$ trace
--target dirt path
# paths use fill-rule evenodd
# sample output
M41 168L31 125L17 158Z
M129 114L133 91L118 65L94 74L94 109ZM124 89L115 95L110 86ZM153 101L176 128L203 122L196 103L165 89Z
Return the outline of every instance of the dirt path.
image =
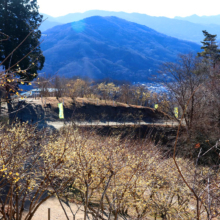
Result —
M57 198L50 198L44 203L40 206L32 219L33 220L48 220L48 208L50 208L50 220L65 220L67 219L61 206ZM84 213L81 208L77 213L76 216L75 220L83 220L84 216ZM73 214L72 216L70 209L63 203L62 203L65 208L65 209L70 220L74 219L73 218ZM76 205L74 204L70 204L72 210L74 214L78 209Z

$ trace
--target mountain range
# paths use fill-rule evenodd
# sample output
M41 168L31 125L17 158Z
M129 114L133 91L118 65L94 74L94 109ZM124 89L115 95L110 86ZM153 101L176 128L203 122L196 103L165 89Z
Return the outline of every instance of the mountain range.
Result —
M144 25L166 35L180 39L186 40L199 43L203 40L204 37L201 30L206 30L212 34L216 34L220 37L220 19L215 19L219 21L214 23L210 21L212 23L206 22L207 23L197 22L191 22L192 19L186 18L176 17L175 19L164 17L160 17L150 16L145 14L133 13L120 12L116 12L97 10L92 10L82 13L73 13L63 16L55 18L45 14L43 14L44 18L49 18L45 21L44 21L41 27L41 30L44 31L55 26L59 24L63 24L81 20L93 16L114 16L139 24Z
M44 41L41 46L46 60L43 71L49 74L53 74L57 72L61 75L68 77L76 76L89 77L95 79L111 78L119 80L142 81L149 81L157 71L159 66L164 62L170 61L174 61L179 53L197 52L200 51L200 46L195 43L181 40L165 35L145 26L116 17L106 17L94 16L78 21L56 26L44 32Z
M201 24L213 24L220 25L220 15L208 16L199 16L194 14L194 15L189 16L185 17L176 16L175 19L187 21L194 23Z

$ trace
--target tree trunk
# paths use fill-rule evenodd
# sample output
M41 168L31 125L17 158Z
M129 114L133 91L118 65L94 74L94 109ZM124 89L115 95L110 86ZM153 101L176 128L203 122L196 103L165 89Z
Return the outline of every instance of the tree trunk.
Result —
M2 112L2 110L1 112L2 102L2 98L0 96L0 117Z
M8 110L9 124L13 124L12 123L14 119L14 115L13 112L12 114L13 110L11 99L11 96L9 90L9 88L6 88L6 98Z

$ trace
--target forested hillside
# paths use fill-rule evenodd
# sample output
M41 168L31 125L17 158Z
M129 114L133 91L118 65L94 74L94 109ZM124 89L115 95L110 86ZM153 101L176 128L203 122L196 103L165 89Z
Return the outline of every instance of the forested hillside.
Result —
M179 53L197 52L200 50L200 46L194 43L173 38L157 32L151 28L131 22L115 17L104 17L94 16L80 21L57 26L43 33L46 35L42 47L46 60L43 71L49 74L53 74L57 72L61 75L68 77L76 76L89 77L95 79L110 78L119 80L142 81L147 81L151 80L153 75L157 74L157 69L163 62L170 61L174 61Z

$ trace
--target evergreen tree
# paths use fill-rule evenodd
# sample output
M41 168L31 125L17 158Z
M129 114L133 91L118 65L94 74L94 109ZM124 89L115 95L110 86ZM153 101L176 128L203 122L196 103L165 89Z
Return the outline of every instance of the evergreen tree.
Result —
M204 29L203 33L205 37L205 38L201 43L204 45L200 48L202 49L205 50L198 54L199 57L203 57L208 60L212 63L213 67L215 67L215 65L219 60L220 62L220 49L218 49L218 46L216 42L216 36L218 35L213 35L209 33L205 30Z
M33 80L37 75L37 71L42 69L44 62L45 58L42 54L39 44L41 33L38 29L39 24L42 22L42 16L39 14L38 9L37 0L0 0L0 32L1 32L9 36L9 40L0 42L0 62L2 62L23 40L27 37L27 38L18 49L14 51L12 55L2 64L5 70L7 70L12 67L11 71L17 68L12 66L22 59L23 59L19 64L21 70L27 70L25 71L15 72L21 79L29 81ZM30 34L28 37L26 35Z
M30 81L34 79L37 75L37 71L42 69L44 62L45 58L42 54L40 47L40 42L41 32L37 29L42 21L42 16L39 14L38 9L37 0L0 0L0 33L3 33L10 38L6 40L0 41L0 65L4 67L5 72L7 80L8 81L13 73L13 77L17 77L25 81ZM14 115L10 112L13 112L10 95L11 91L15 92L18 88L15 90L11 89L11 85L6 85L5 88L8 106L9 120L10 124L14 118ZM16 64L18 61L20 70L19 70Z

